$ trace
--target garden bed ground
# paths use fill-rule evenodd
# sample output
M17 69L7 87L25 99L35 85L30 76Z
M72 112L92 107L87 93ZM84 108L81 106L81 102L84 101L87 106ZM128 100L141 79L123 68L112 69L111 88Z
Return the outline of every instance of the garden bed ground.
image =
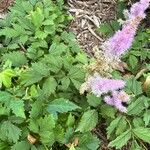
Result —
M115 4L116 4L114 0L89 0L85 1L77 0L68 0L69 10L69 12L73 15L74 19L71 23L69 29L75 33L78 41L82 47L87 53L92 54L92 51L95 46L99 47L104 40L103 36L95 30L100 26L101 23L106 21L108 22L116 17L116 8Z

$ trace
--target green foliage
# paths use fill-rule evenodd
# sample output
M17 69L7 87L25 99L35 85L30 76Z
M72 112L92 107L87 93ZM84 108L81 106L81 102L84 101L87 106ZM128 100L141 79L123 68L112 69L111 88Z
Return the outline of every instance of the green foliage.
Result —
M90 61L89 57L81 49L77 42L74 34L66 32L68 22L71 18L67 12L63 0L16 0L13 6L5 19L0 21L0 40L1 44L0 59L1 64L0 67L0 150L10 149L13 150L48 150L57 149L62 150L66 149L73 150L96 150L101 148L101 140L97 138L94 132L97 125L103 130L102 135L106 130L107 138L110 142L107 146L121 149L126 145L130 145L129 150L141 150L145 149L147 143L150 143L150 102L148 93L143 90L143 82L149 74L150 69L149 64L150 54L148 41L150 32L142 27L138 33L131 49L122 59L127 65L124 73L115 71L114 76L120 78L123 74L126 81L125 91L131 96L131 100L127 104L128 110L127 114L121 113L111 106L104 104L103 97L99 98L95 96L91 93L83 95L79 95L79 88L84 81L86 76L86 67ZM110 23L102 23L97 31L106 36L111 35L120 28L118 21L110 21ZM124 1L118 1L117 18L123 18L122 9L126 7ZM139 72L144 69L148 71L139 75Z
M137 128L133 129L134 134L139 138L146 142L150 143L150 128L138 127L140 128Z
M117 30L120 28L119 22L115 21L117 20L112 20L112 21L100 24L100 27L96 30L99 30L97 31L104 35L108 36L112 36L115 32Z
M118 149L123 147L129 140L131 137L131 132L132 131L128 130L127 131L123 133L114 140L115 141L110 142L109 146L111 147L115 147L114 146Z
M80 121L76 130L76 131L85 132L86 132L95 128L95 127L98 122L98 115L96 111L94 110L89 110L85 112L84 113Z
M53 0L16 0L16 1L5 19L0 21L1 26L0 33L2 48L0 55L1 66L0 67L0 149L23 150L65 149L69 143L73 146L69 149L88 150L97 150L100 143L98 138L90 131L95 128L95 127L98 122L98 113L96 109L94 110L88 107L97 107L100 103L95 96L89 97L79 95L79 87L84 81L86 72L83 66L89 64L89 58L85 53L81 51L80 47L77 43L74 35L65 31L66 26L71 17L66 13L63 0L51 1ZM76 139L80 140L75 146L72 143ZM87 120L89 124L85 124Z
M60 98L59 99L55 99L55 100L49 103L48 108L48 112L52 113L56 113L57 112L62 113L74 110L80 107L78 107L78 106L66 99Z
M123 74L119 72L118 74L117 70L114 75L121 78L121 76L125 74L124 78L126 81L126 85L125 90L130 96L130 100L127 104L128 106L127 110L128 110L126 115L122 114L119 114L113 111L114 110L107 106L101 106L101 109L102 108L100 112L102 116L106 119L107 127L107 136L110 140L109 146L111 147L115 147L117 149L122 149L126 144L129 150L142 150L147 149L147 144L145 143L149 143L149 132L150 122L149 111L150 101L148 95L148 88L146 92L143 84L145 81L145 77L149 77L149 46L148 35L147 30L146 30L142 27L139 31L135 39L132 47L128 53L126 53L125 57L124 55L122 60L127 63L127 68L126 66L125 71ZM130 147L127 145L128 143L132 143ZM147 82L147 83L149 87L149 83Z
M14 142L14 143L18 141L20 136L21 136L21 130L16 126L9 121L6 121L2 122L2 123L0 127L0 133L1 131L0 139L3 140L8 140L10 142Z

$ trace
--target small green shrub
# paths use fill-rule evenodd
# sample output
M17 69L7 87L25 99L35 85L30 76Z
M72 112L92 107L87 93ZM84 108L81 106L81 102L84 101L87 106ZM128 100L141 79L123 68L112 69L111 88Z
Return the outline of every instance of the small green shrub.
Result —
M78 88L84 82L85 72L84 65L88 65L89 59L81 50L80 47L76 42L75 37L72 33L68 33L64 31L68 22L70 19L69 15L64 10L63 1L37 0L16 0L15 4L11 9L6 19L1 21L1 28L0 33L2 45L0 53L1 57L0 58L1 63L0 70L0 150L8 149L17 150L23 149L27 150L68 149L73 150L75 146L79 150L96 150L99 146L99 141L95 135L90 132L95 127L98 122L98 112L93 106L90 110L89 104L97 105L97 102L90 102L90 98L95 99L97 98L91 94L90 97L80 96Z

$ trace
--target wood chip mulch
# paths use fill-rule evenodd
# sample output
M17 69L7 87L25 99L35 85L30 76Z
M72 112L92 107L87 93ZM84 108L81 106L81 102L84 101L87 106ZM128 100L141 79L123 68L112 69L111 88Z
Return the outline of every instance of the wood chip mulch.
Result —
M103 36L95 30L99 27L101 23L109 21L116 18L116 4L115 0L67 0L67 2L69 6L69 11L72 15L74 18L70 25L69 30L75 33L77 40L81 46L83 50L87 52L88 54L92 55L92 51L95 46L99 47L104 40L105 40Z

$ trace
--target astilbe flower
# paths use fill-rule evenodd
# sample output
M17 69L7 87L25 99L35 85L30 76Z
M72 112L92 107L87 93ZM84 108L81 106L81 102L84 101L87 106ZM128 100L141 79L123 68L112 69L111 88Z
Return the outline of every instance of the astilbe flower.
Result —
M88 83L90 86L90 88L91 92L97 96L101 96L103 94L107 94L105 93L111 92L116 90L121 89L125 86L125 82L122 80L117 80L105 78L103 78L97 75L93 76L88 79Z
M102 46L102 50L104 51L105 58L109 61L110 59L110 63L113 59L119 59L121 55L125 53L131 46L138 27L142 19L144 19L146 15L145 12L145 11L149 6L150 0L141 0L141 1L134 4L132 6L129 12L125 14L128 14L128 18L125 22L122 28L122 30L117 31L114 35L114 36L110 38L105 42L104 42Z
M129 100L129 96L126 92L122 91L114 91L112 94L112 96L106 96L104 97L104 101L109 105L116 107L119 111L124 112L126 113L127 111L127 109L124 105L123 107L123 102L128 102Z
M127 20L123 23L122 29L116 32L113 37L109 38L107 41L102 44L103 55L104 59L105 60L107 65L104 66L112 66L113 62L117 61L116 62L116 63L120 62L120 59L121 55L125 53L131 46L135 36L136 32L141 21L146 16L145 11L149 6L150 0L140 0L140 1L132 5L130 11L125 11L126 16ZM82 84L80 91L81 94L85 92L85 91L89 91L99 97L99 96L104 95L104 101L109 105L113 106L119 110L119 111L124 112L126 113L127 111L126 107L123 104L123 102L128 102L129 100L129 95L125 92L122 90L125 86L125 82L122 80L116 80L108 78L105 76L104 78L102 73L99 74L101 75L96 74L87 78L86 82ZM109 95L105 95L109 93ZM121 90L121 91L118 90L122 89Z
M95 74L94 76L89 77L85 83L81 86L80 92L81 94L85 92L86 91L91 91L92 93L98 97L102 96L100 95L104 95L104 98L104 101L109 105L116 107L119 111L124 112L126 112L126 106L125 108L122 104L122 102L128 102L129 100L129 95L127 94L123 91L117 91L120 89L124 88L125 84L126 83L122 80L117 80L113 79L103 78L99 76L97 75L99 74ZM110 92L111 94L111 96L108 96L103 94L106 94Z

